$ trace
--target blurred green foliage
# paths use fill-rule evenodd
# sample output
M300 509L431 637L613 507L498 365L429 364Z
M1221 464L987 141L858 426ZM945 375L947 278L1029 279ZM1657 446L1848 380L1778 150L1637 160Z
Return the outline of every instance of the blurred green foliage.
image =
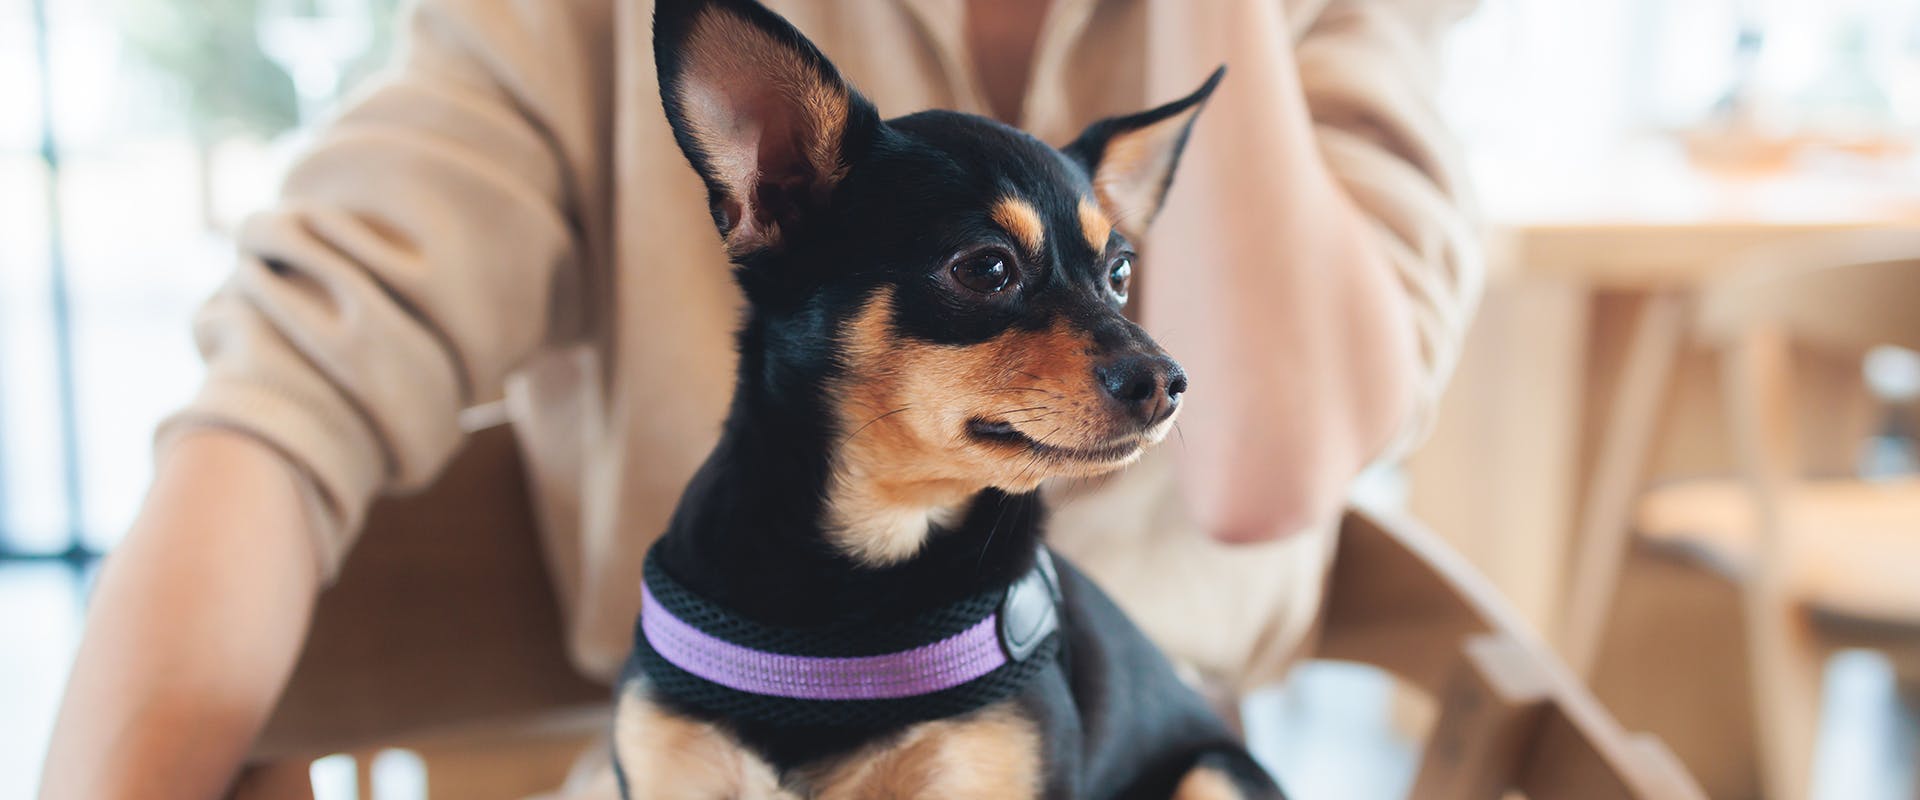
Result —
M256 30L258 0L121 0L118 11L121 32L130 48L156 68L176 78L188 93L190 121L197 137L207 141L239 133L270 137L298 124L298 99L289 75L262 52Z
M116 10L121 34L134 54L176 80L188 95L190 121L195 137L207 142L233 135L252 135L267 139L299 124L299 99L289 74L263 52L258 27L263 0L118 0ZM371 36L367 52L343 69L342 91L346 91L385 62L393 35L394 0L367 0Z

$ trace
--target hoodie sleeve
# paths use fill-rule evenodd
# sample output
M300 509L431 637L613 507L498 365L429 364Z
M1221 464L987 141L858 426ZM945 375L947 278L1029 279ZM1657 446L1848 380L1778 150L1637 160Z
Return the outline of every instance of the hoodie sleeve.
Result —
M422 487L440 471L462 441L458 412L498 396L505 376L542 346L574 335L581 323L580 285L601 228L606 120L613 76L607 38L609 3L580 0L425 0L411 16L406 44L393 71L325 127L287 176L276 206L244 223L234 274L198 313L193 331L208 372L197 397L160 425L157 448L194 428L218 427L255 436L284 457L302 485L324 576L331 579L376 494Z
M1447 27L1473 9L1473 0L1329 0L1316 15L1288 20L1298 39L1295 51L1301 83L1326 164L1369 221L1412 304L1424 371L1413 417L1387 455L1401 454L1423 437L1456 361L1485 277L1470 197L1455 143L1437 111L1440 43Z

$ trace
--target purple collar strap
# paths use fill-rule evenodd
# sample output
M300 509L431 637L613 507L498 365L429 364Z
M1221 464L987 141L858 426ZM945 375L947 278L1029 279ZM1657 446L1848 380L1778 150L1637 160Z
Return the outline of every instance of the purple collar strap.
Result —
M991 589L919 618L935 622L882 632L840 631L827 635L761 626L691 594L649 557L635 657L652 690L724 715L795 724L884 724L960 713L1012 693L1057 651L1059 583L1051 557L1041 548L1033 569L1009 586Z
M865 657L821 657L790 655L747 648L707 634L675 616L643 586L642 628L649 644L667 661L702 679L745 693L811 700L865 700L910 697L956 687L987 674L1007 663L1008 655L1002 648L998 631L999 614L992 614L958 634L912 649Z

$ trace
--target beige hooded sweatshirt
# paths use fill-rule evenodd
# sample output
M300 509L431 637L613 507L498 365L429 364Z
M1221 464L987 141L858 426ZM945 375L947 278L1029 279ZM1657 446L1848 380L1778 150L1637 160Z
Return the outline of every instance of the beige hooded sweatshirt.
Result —
M734 377L732 336L740 304L697 178L675 145L658 102L648 0L422 0L397 70L338 116L289 174L278 204L243 227L236 273L199 314L195 331L210 372L196 399L161 426L160 443L202 425L258 436L287 459L305 490L319 562L332 577L375 495L427 485L462 443L461 410L503 397L524 447L548 558L577 666L609 681L629 648L642 557L717 436ZM1021 126L1060 146L1098 117L1141 110L1185 93L1234 53L1172 53L1151 35L1173 14L1194 30L1279 6L1270 46L1292 49L1325 161L1377 231L1415 310L1426 374L1419 404L1429 412L1452 361L1479 281L1450 145L1433 109L1437 36L1463 10L1457 0L1053 0L1039 36ZM1310 629L1331 553L1332 531L1314 531L1270 544L1232 547L1211 542L1184 513L1171 460L1151 453L1139 466L1057 509L1050 541L1106 586L1147 631L1179 658L1236 687L1276 678ZM886 117L934 107L988 113L964 39L966 0L788 0L769 3L811 37ZM1237 108L1214 102L1201 125L1242 125Z

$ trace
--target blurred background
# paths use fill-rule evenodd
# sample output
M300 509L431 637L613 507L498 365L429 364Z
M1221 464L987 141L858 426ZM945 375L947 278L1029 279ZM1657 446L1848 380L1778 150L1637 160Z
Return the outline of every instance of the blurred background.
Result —
M1883 262L1920 227L1920 4L1909 0L1488 0L1450 36L1442 103L1470 154L1488 225L1491 289L1432 441L1375 494L1427 521L1479 566L1576 665L1628 726L1662 735L1717 797L1758 797L1755 682L1779 677L1751 667L1773 637L1742 612L1784 549L1826 566L1812 585L1792 578L1793 597L1851 634L1799 643L1816 666L1782 680L1810 681L1819 711L1807 734L1818 798L1916 798L1914 698L1920 685L1920 514L1912 486L1920 357L1899 348L1823 350L1778 381L1808 407L1794 436L1800 470L1771 484L1785 495L1814 499L1755 512L1734 480L1741 442L1721 404L1723 350L1699 333L1702 299L1743 271L1826 266L1844 252ZM229 269L229 234L244 214L267 203L309 125L380 68L393 42L397 0L5 0L0 10L0 610L0 797L28 797L81 621L90 570L127 527L149 476L149 432L199 381L187 319ZM1393 695L1364 674L1315 665L1248 712L1259 745L1302 797L1394 797L1411 770ZM1891 587L1867 598L1845 595L1881 579ZM1384 764L1356 788L1353 764ZM1901 308L1920 306L1919 296L1883 298ZM1796 545L1794 525L1819 531Z

